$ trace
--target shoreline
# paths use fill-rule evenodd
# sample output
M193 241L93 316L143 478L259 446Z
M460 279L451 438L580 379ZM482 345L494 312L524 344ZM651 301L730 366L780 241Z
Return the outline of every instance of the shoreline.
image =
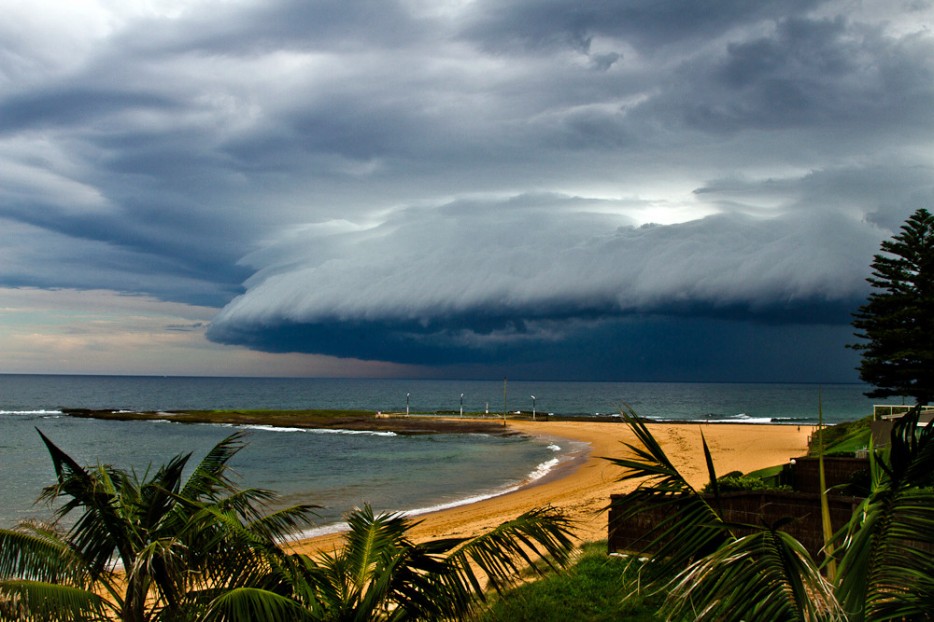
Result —
M420 435L442 433L476 433L496 435L506 435L517 433L502 425L500 418L455 417L352 410L318 409L293 410L239 409L225 410L170 410L148 411L110 409L62 408L60 412L67 417L121 421L164 421L182 424L224 424L238 426L260 426L377 433L382 432L403 435Z
M548 505L561 509L573 522L573 531L581 542L607 538L607 507L612 494L628 492L638 484L617 482L621 470L602 458L625 456L625 443L637 443L629 426L617 417L548 417L535 420L514 413L507 418L440 415L413 415L337 410L270 411L266 410L189 411L146 411L61 409L65 417L131 420L166 420L184 424L198 423L326 429L359 432L401 434L466 433L531 436L560 445L581 444L576 456L537 479L530 478L513 488L452 502L450 506L415 508L402 511L415 525L410 535L417 541L448 537L473 537L531 509ZM806 453L808 437L817 426L792 423L701 421L644 421L690 484L699 487L707 483L707 471L702 449L701 434L706 438L719 476L734 471L747 472L787 462ZM347 528L339 522L318 525L294 536L286 545L289 549L304 552L337 549Z
M537 480L529 482L515 490L474 502L411 516L414 523L410 536L417 542L439 538L475 536L536 507L551 505L564 511L573 522L572 530L580 542L597 541L607 538L607 507L611 494L626 492L637 486L635 482L621 483L616 481L622 470L602 458L624 456L626 451L623 443L637 443L629 426L618 421L553 421L512 420L507 424L510 431L562 443L584 443L587 447L578 458ZM747 472L783 463L805 454L808 438L816 426L752 423L649 423L648 427L662 445L672 461L693 486L702 486L708 479L701 441L701 432L707 440L718 475L736 471ZM300 553L330 552L340 546L344 532L335 532L290 542L287 548Z
M558 458L553 458L556 463L539 475L535 473L550 461L543 462L522 481L506 487L496 489L432 506L400 510L386 510L392 513L398 513L415 522L419 522L425 517L492 500L551 482L568 476L585 463L591 453L589 443L548 435L536 435L540 440L551 443L572 443L576 446ZM346 522L342 521L317 526L303 531L291 539L293 543L307 542L336 537L348 530ZM521 432L511 431L509 435L525 435Z

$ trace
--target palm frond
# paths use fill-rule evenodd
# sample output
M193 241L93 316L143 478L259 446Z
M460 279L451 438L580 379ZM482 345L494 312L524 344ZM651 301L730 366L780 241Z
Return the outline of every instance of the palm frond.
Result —
M167 463L161 466L152 477L141 482L137 481L123 491L133 496L138 504L137 510L140 523L147 529L154 530L159 528L160 524L164 523L176 505L184 471L190 456L189 454L176 456ZM121 499L125 498L128 494L121 494Z
M670 493L680 493L695 492L671 461L660 444L639 416L632 409L621 410L622 420L626 423L639 441L638 445L627 443L622 443L636 459L626 458L603 457L608 461L623 469L623 473L618 477L618 481L627 481L635 479L643 480L642 486L650 486L658 490Z
M60 582L64 580L81 585L86 585L89 579L80 561L68 544L59 534L35 525L24 524L15 529L0 529L0 578L16 578L52 582Z
M213 505L207 505L194 513L179 534L187 549L186 562L191 571L196 571L200 581L210 584L234 585L258 569L267 567L264 557L282 552L276 546L252 532L245 526L235 512L222 510Z
M273 512L262 516L248 523L247 528L253 533L269 542L280 542L297 531L312 524L315 516L314 510L320 506L309 504L300 504Z
M102 621L108 619L106 602L98 595L88 590L64 584L15 579L0 580L0 618L28 621Z
M346 611L355 611L357 615L373 616L390 607L393 580L408 551L415 547L407 536L414 523L400 513L387 513L375 514L370 506L366 504L350 513L346 519L350 528L343 550L330 560L331 568L342 572L343 576L333 576L337 581L332 584L334 592L341 595L340 607Z
M566 565L574 548L569 521L563 513L551 506L533 509L512 520L505 522L494 529L461 545L449 556L449 562L455 565L464 584L472 586L476 592L481 585L472 566L474 565L485 574L490 585L498 591L513 583L525 566L539 573L545 568Z
M131 557L132 523L121 518L127 507L122 508L118 492L128 485L128 478L125 472L101 464L93 469L85 469L37 429L51 456L58 480L56 484L44 489L41 498L51 500L57 497L65 497L66 501L56 513L61 517L76 509L83 512L69 531L68 538L73 548L85 561L93 576L98 576L110 566L114 550L118 551L124 561Z
M384 513L376 516L371 507L367 504L348 515L347 522L350 528L344 552L355 582L362 585L367 581L373 567L380 562L381 557L392 555L402 548L412 545L408 538L408 533L414 523L400 513Z
M50 454L56 474L57 479L61 482L69 479L88 480L89 476L84 468L79 465L76 461L58 447L36 427L37 431Z
M190 568L197 571L201 584L235 586L254 585L268 577L276 565L284 565L287 557L279 546L288 534L310 522L310 513L306 506L287 508L251 523L245 523L240 515L231 508L225 509L214 504L207 504L194 512L180 536L186 544L190 553L186 559Z
M188 499L199 500L216 499L220 490L231 490L231 482L226 476L229 461L241 450L245 447L244 432L239 431L230 435L215 445L199 463L189 477L181 491L181 496Z
M664 608L667 619L690 619L700 621L735 620L753 620L767 622L801 621L808 622L845 620L834 597L832 587L820 574L817 566L800 543L783 531L773 528L745 526L753 533L732 541L690 565L671 581Z
M715 510L718 515L722 515L719 484L717 475L710 450L705 435L701 432L702 447L708 474L708 480L714 496Z
M206 622L283 622L312 620L311 614L302 607L300 603L288 597L267 590L249 587L240 587L221 593L210 603L202 619Z
M657 518L646 534L641 549L636 553L653 555L652 563L642 567L651 581L670 576L692 562L715 550L734 537L720 515L683 476L670 460L662 447L643 421L631 409L621 413L624 422L628 425L642 445L624 444L634 458L604 458L624 470L618 481L642 480L637 488L613 501L616 520L622 523L648 511ZM717 478L708 445L702 435L702 444L711 482L716 482Z
M249 522L260 519L264 514L265 509L279 497L276 492L270 490L258 488L247 488L234 491L224 496L214 499L215 505L223 510L232 510Z
M934 559L928 551L934 550L934 488L930 486L934 464L934 429L930 424L919 429L917 423L919 413L917 409L897 422L893 429L889 449L872 461L872 489L870 495L862 502L845 530L837 591L838 597L853 620L921 617L934 609Z
M934 610L934 586L929 579L934 576L934 559L929 552L934 549L934 492L930 489L912 489L893 491L887 489L878 491L865 500L855 515L843 546L845 552L841 560L837 593L841 601L854 620L873 619L876 613L901 607L900 601L911 602L920 607L916 613Z

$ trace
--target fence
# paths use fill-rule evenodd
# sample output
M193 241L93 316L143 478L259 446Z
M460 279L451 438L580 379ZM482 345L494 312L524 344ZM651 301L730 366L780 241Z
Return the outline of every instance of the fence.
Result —
M865 458L839 457L824 457L825 482L827 487L832 492L841 487L862 482L868 487L869 473L869 461ZM790 485L795 492L820 493L819 466L819 459L815 457L798 457L788 464L781 478L782 483Z
M792 518L790 522L782 526L782 530L794 536L816 560L823 546L823 536L819 493L769 491L727 493L720 496L722 514L725 522L758 525L772 525L785 518ZM608 547L610 552L653 553L645 548L654 536L653 531L675 511L670 507L650 508L624 521L620 517L624 495L612 495L609 516ZM861 498L835 495L828 497L832 525L835 531L844 526L850 519ZM714 503L712 495L707 495L708 502Z

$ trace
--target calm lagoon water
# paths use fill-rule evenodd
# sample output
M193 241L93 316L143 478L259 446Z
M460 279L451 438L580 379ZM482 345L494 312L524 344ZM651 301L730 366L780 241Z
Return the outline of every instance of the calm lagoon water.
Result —
M41 488L52 482L54 475L48 455L35 429L39 429L82 464L105 462L144 471L149 464L159 464L179 453L193 452L193 462L234 429L226 426L173 424L162 422L115 422L62 417L60 408L104 408L150 410L229 408L334 408L405 411L407 395L411 412L459 411L462 398L465 412L501 412L504 404L504 381L210 378L0 375L0 499L0 524L7 526L22 518L48 515L48 508L32 505ZM518 437L503 438L484 435L443 435L413 436L268 429L256 425L248 431L249 445L232 462L244 485L271 488L283 495L282 504L305 502L321 505L318 522L324 530L337 523L347 511L366 502L381 510L422 510L457 504L503 492L541 476L585 451L579 444ZM506 382L506 409L531 411L533 394L538 414L614 416L626 404L643 416L676 421L815 423L820 397L826 422L848 421L871 413L872 402L863 396L863 385L828 385L532 382Z

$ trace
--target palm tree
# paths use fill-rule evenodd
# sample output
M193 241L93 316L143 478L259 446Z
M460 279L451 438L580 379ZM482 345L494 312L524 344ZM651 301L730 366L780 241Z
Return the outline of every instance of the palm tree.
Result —
M246 587L228 592L214 603L207 616L209 620L268 620L385 621L463 619L484 596L487 586L498 591L514 583L528 566L540 573L545 567L566 565L573 547L569 535L568 522L561 513L551 508L534 509L478 537L442 539L416 544L408 536L415 523L399 513L375 514L368 505L348 515L349 530L342 548L316 557L294 555L263 580L264 588Z
M617 501L623 509L622 520L659 506L673 508L649 536L645 551L654 551L654 558L644 566L647 587L667 594L663 613L670 619L725 620L840 620L865 621L934 619L934 476L934 426L918 427L918 409L895 424L888 449L871 452L871 491L844 528L833 539L833 552L839 568L832 582L821 575L821 569L800 544L781 529L786 520L772 525L729 525L717 508L716 478L707 444L703 443L714 494L712 502L696 492L676 470L644 424L631 412L623 414L643 446L628 445L635 458L610 460L625 469L622 479L645 478L641 487Z
M52 459L58 481L43 490L40 500L63 500L52 526L23 524L16 528L0 530L0 616L24 620L88 620L117 619L133 622L192 619L221 591L239 583L251 572L274 565L282 554L278 545L288 533L309 523L313 506L298 505L266 515L263 510L276 495L260 489L239 489L227 476L229 460L244 446L242 433L233 434L216 445L184 481L183 474L191 454L177 456L151 474L149 470L141 477L135 472L100 464L92 468L83 468L39 431ZM67 532L58 528L59 522L74 511L79 515Z
M702 433L702 443L713 495L712 501L692 487L671 461L645 424L632 410L621 414L642 445L625 444L634 458L610 458L611 462L624 469L619 481L643 480L637 489L613 501L621 509L617 520L623 521L650 510L653 517L660 516L654 528L648 533L642 553L651 552L652 560L639 568L645 580L644 589L666 595L661 613L669 620L747 620L768 621L840 619L840 608L833 597L831 586L820 574L815 563L801 544L780 530L782 525L733 525L725 521L720 510L717 477L710 452ZM638 557L632 557L632 563L640 563Z
M844 551L840 559L836 592L850 619L856 622L882 620L934 620L934 424L930 423L919 429L920 408L916 408L896 423L891 434L889 446L883 452L872 452L870 465L871 483L869 494L855 511L852 519L836 538Z
M567 518L552 508L535 509L473 539L452 538L414 544L408 535L415 523L400 514L376 514L367 506L351 513L344 548L315 558L285 552L280 546L285 535L308 523L313 506L301 505L265 515L262 510L276 496L268 491L237 488L227 476L229 460L244 446L241 433L218 442L183 483L182 473L191 455L177 456L150 476L103 465L84 469L40 432L54 463L57 482L43 490L42 500L64 499L52 526L26 523L0 532L0 619L31 620L122 620L132 622L206 620L286 621L291 620L428 620L463 618L483 596L487 587L500 590L512 583L526 566L540 572L549 565L565 565L573 548ZM80 514L67 533L60 530L57 522L74 511Z

